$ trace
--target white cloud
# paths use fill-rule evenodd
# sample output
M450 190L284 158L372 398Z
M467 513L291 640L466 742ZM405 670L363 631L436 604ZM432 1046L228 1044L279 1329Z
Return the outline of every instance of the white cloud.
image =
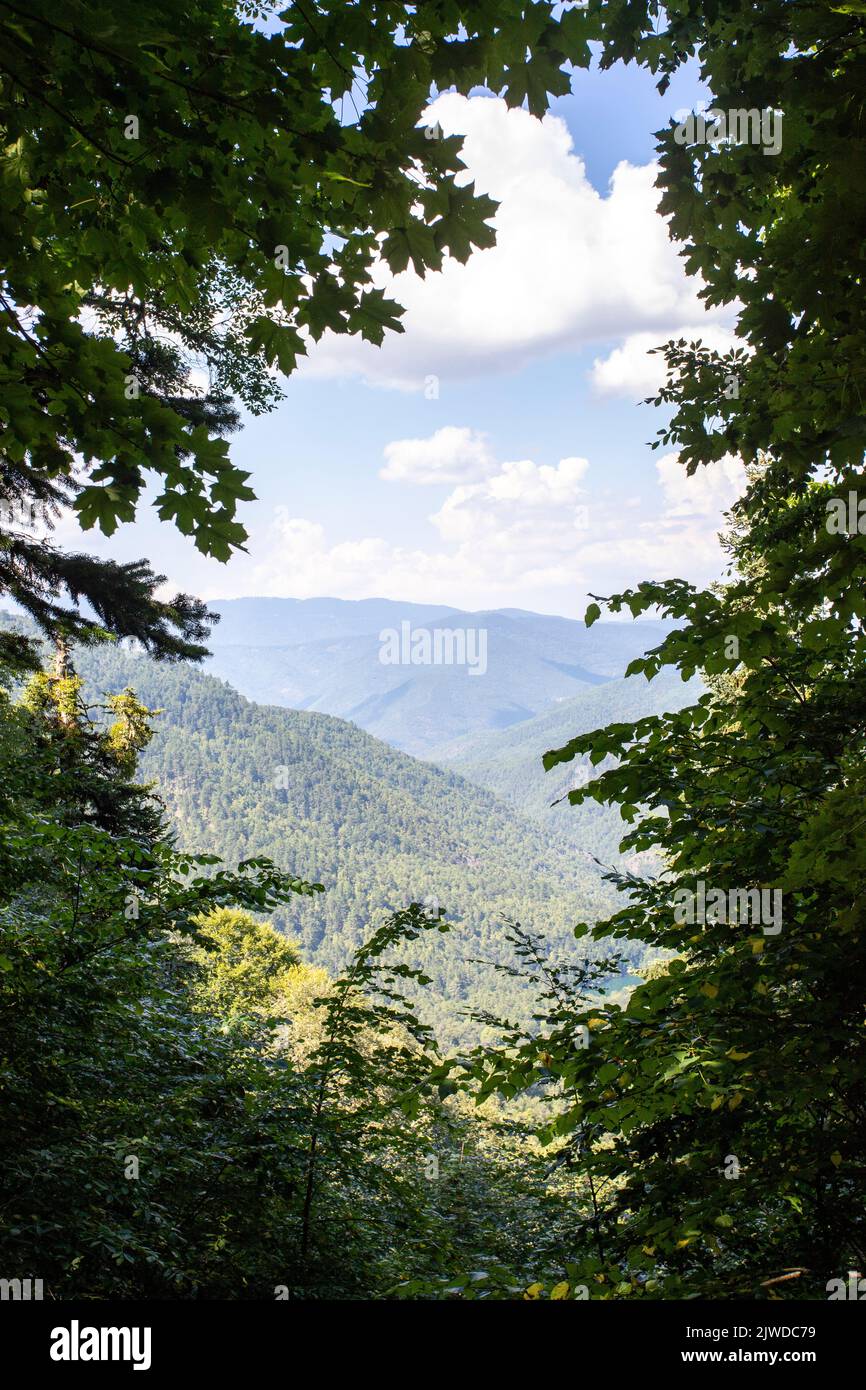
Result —
M660 458L656 464L660 484L666 503L666 518L717 517L730 508L745 489L746 477L742 461L729 453L713 464L699 467L690 477L674 452Z
M724 560L716 537L723 514L743 488L743 471L738 461L727 458L689 478L673 453L658 461L656 484L648 496L622 495L597 477L586 458L569 457L552 466L523 460L501 463L485 480L455 485L440 508L429 517L435 536L428 544L401 545L377 535L331 543L322 524L278 510L267 532L253 538L260 561L237 559L232 566L234 594L361 597L382 596L476 608L513 605L582 614L588 591L607 593L650 579L679 576L701 585L720 575Z
M620 346L614 349L606 356L594 359L591 376L594 387L600 394L642 399L655 394L664 383L666 375L666 366L663 354L651 351L663 341L658 332L631 333ZM708 347L721 354L726 353L736 346L743 347L742 341L736 338L732 330L720 324L706 322L672 328L664 334L664 339L684 339L690 343L699 339Z
M448 259L441 272L421 279L410 270L394 278L380 265L376 280L406 307L404 335L388 335L382 348L327 333L301 368L301 375L324 377L358 375L375 385L420 390L430 376L446 379L516 367L541 354L645 334L660 342L680 325L712 322L698 297L700 282L688 277L658 209L654 165L636 167L624 162L616 168L605 196L592 186L564 121L549 115L539 120L520 108L509 110L500 98L443 94L430 108L425 119L439 122L446 134L465 133L464 158L478 190L498 199L496 248L474 252L466 266Z
M499 553L513 550L526 553L526 537L555 518L556 524L573 532L576 526L584 523L583 513L586 496L581 480L589 467L588 459L564 458L556 468L526 460L504 463L499 471L483 483L456 488L431 520L445 541L492 544ZM547 545L541 533L537 538L542 554Z
M426 439L404 439L391 442L384 449L385 465L380 471L380 477L389 481L399 481L421 484L454 483L474 480L484 476L493 469L495 465L484 435L467 427L445 426Z

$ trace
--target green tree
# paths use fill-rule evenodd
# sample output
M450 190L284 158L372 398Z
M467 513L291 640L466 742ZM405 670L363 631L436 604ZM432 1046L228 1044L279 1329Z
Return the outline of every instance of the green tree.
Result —
M230 873L212 856L185 856L167 839L160 806L131 779L130 745L146 742L145 712L128 690L120 699L121 718L107 729L91 722L74 677L52 673L34 680L19 701L0 695L0 1057L2 1061L3 1224L0 1241L4 1263L44 1279L54 1297L73 1291L90 1296L244 1295L248 1286L277 1276L277 1256L260 1252L262 1207L275 1223L292 1224L289 1174L295 1136L287 1102L266 1062L267 1035L253 1019L241 1025L194 1008L186 943L195 940L200 919L229 904L262 914L288 895L317 890L257 859Z
M381 342L386 329L399 330L399 306L374 287L372 269L381 257L394 272L412 264L419 275L492 243L492 201L461 182L460 140L423 127L423 113L434 91L487 84L541 115L549 94L568 91L565 61L588 62L586 16L520 0L464 4L346 4L315 0L282 9L212 0L70 1L61 15L45 0L24 5L5 0L0 9L0 179L4 191L0 230L0 496L9 522L0 552L0 583L48 630L63 626L83 641L100 625L138 638L159 656L201 655L204 609L186 595L165 604L153 596L159 582L145 562L123 566L62 552L27 533L28 518L71 504L84 528L98 526L107 534L134 517L148 476L156 481L154 505L205 553L224 560L245 542L237 505L254 496L244 472L231 463L222 435L236 427L238 404L254 412L270 408L277 394L270 368L289 374L308 342L328 329ZM62 608L66 599L88 601L98 618ZM207 375L208 389L196 388L195 368Z
M318 891L259 857L230 872L212 855L186 855L167 839L159 805L131 779L128 738L91 722L75 677L52 674L33 680L21 699L0 699L0 1032L2 1220L0 1247L4 1267L43 1279L51 1297L273 1298L283 1288L298 1297L384 1292L404 1269L404 1250L430 1248L429 1196L418 1155L426 1149L427 1111L439 1106L430 1036L398 994L401 981L423 982L394 953L428 927L445 927L414 908L372 934L342 980L304 966L295 947L261 918L290 896ZM121 700L142 743L141 707L127 690Z
M581 1099L572 1118L575 1140L587 1124L614 1138L579 1155L582 1171L615 1179L604 1287L613 1294L826 1297L827 1282L865 1258L866 1043L860 982L866 961L863 816L866 686L864 628L866 537L858 524L834 531L835 500L864 497L866 329L859 214L866 136L862 121L864 7L823 4L636 4L589 5L603 27L603 63L634 57L657 72L661 89L694 51L717 108L782 111L783 148L773 157L754 145L681 145L671 127L659 134L663 205L691 270L703 274L706 303L736 305L741 348L722 358L698 344L667 344L668 381L656 402L672 412L658 443L677 447L689 473L733 452L748 465L748 488L732 514L728 581L707 593L674 579L598 600L586 613L658 610L678 621L665 643L629 668L652 678L664 665L706 673L711 690L686 711L594 731L545 756L549 768L585 754L614 764L569 799L615 803L630 826L622 848L663 850L667 869L654 880L614 875L627 897L618 914L577 934L636 940L676 954L621 1006L574 1014L575 1024L594 1022L593 1045L575 1059L551 1045L553 1070L573 1078ZM697 911L702 892L718 894L716 911Z
M276 997L289 986L291 972L300 962L299 950L268 923L258 923L249 913L229 908L219 908L195 920L199 930L194 958L201 968L202 979L197 991L205 1007L219 1015L231 1015L234 1011L267 1010L273 1007Z

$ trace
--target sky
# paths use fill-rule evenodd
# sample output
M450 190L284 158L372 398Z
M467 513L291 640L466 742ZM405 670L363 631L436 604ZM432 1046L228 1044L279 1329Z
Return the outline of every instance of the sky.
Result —
M620 65L610 71L575 72L570 96L558 99L542 121L487 94L442 94L426 114L448 134L465 134L464 158L478 189L498 199L497 246L420 280L411 271L392 279L383 267L378 280L406 307L403 335L390 335L379 349L356 339L326 335L285 386L285 398L271 415L249 419L230 444L233 460L249 471L258 500L240 511L250 536L246 553L224 565L204 558L145 504L137 520L107 539L62 525L59 541L123 560L144 556L178 588L209 600L250 595L372 597L447 604L470 610L511 606L576 618L585 612L588 593L607 594L649 578L681 577L702 585L722 574L723 558L716 539L722 516L743 487L740 465L730 458L688 480L674 454L649 448L664 417L642 401L660 382L660 362L647 349L675 335L698 336L722 350L733 341L731 313L706 314L656 207L653 132L706 97L693 71L682 72L662 99L647 71Z

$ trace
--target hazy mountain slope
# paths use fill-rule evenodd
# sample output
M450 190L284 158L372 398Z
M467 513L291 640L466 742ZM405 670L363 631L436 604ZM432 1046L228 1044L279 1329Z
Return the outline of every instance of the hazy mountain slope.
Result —
M212 647L245 645L286 647L324 639L348 637L379 632L383 627L398 626L403 618L419 625L459 612L445 605L422 605L382 599L346 600L325 597L306 599L253 597L219 600L207 603L209 609L220 614L220 622L214 629L208 644Z
M551 615L539 615L526 610L509 609L500 611L501 615L520 627L522 640L538 655L554 660L575 661L601 678L621 679L631 659L658 645L673 623L653 620L629 621L598 621L588 629L584 622Z
M261 853L303 877L324 883L328 892L282 913L280 924L300 938L309 957L335 969L367 933L375 913L432 895L460 921L459 930L424 949L438 1025L452 1039L466 1035L457 1013L464 1004L524 1012L529 1005L514 982L471 962L474 957L496 958L500 951L502 918L510 915L547 932L558 949L573 952L572 924L608 911L612 896L594 866L489 794L452 772L413 760L346 722L321 714L252 705L228 686L190 666L158 667L147 659L108 649L75 656L91 697L130 684L149 706L162 708L156 737L142 759L142 774L155 780L186 848L217 852L230 861Z
M379 635L333 639L286 648L217 647L207 667L254 699L329 713L350 720L387 741L418 756L434 757L439 748L471 729L502 729L521 721L600 678L589 672L566 671L535 656L510 635L504 623L487 625L487 672L473 676L465 666L428 666L386 665L379 661Z
M564 765L545 772L541 761L545 751L562 746L577 735L610 722L625 722L659 712L675 710L698 699L703 687L697 679L685 684L678 675L664 670L650 683L642 676L611 682L589 690L524 723L512 727L504 734L491 733L467 735L439 756L442 763L510 804L519 814L537 822L557 844L568 843L580 852L590 849L608 862L617 856L617 846L626 828L617 813L592 801L577 807L558 801L586 775L577 764Z
M658 642L665 629L663 623L599 623L589 630L581 622L512 610L469 613L387 601L247 599L216 602L213 606L223 617L214 633L208 669L254 700L335 714L418 756L437 759L462 735L504 729L525 721L589 688L621 675L631 658ZM380 633L387 629L398 631L405 622L412 632L436 627L484 633L485 670L471 675L467 665L384 664Z

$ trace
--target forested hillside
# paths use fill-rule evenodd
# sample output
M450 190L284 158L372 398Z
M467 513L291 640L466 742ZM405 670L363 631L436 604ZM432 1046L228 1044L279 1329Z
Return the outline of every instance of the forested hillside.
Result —
M322 883L327 891L313 899L298 899L275 910L274 921L302 942L307 959L340 970L378 917L414 902L438 902L456 926L449 938L421 957L433 981L424 1003L436 1017L442 1041L465 1040L468 1028L459 1015L468 1007L495 1009L526 1019L533 1003L512 980L473 961L503 959L503 921L511 918L548 935L557 948L574 957L573 927L611 909L615 896L587 851L554 840L533 822L456 774L416 761L348 723L329 716L251 704L227 685L195 669L159 666L143 658L104 648L75 655L90 700L131 685L146 706L163 711L155 721L155 737L141 757L141 775L153 780L185 848L215 851L230 864L261 853L303 879Z
M607 865L628 863L636 869L640 859L622 855L619 847L627 828L618 813L591 800L576 806L568 802L568 793L597 775L588 758L573 766L546 771L538 751L559 747L567 738L596 728L602 722L624 722L676 710L697 700L702 690L699 680L684 683L679 677L665 673L650 684L640 676L607 683L561 703L545 713L500 733L468 736L454 743L439 762L476 784L486 788L520 814L538 824L552 844L567 846L580 855L592 854Z

